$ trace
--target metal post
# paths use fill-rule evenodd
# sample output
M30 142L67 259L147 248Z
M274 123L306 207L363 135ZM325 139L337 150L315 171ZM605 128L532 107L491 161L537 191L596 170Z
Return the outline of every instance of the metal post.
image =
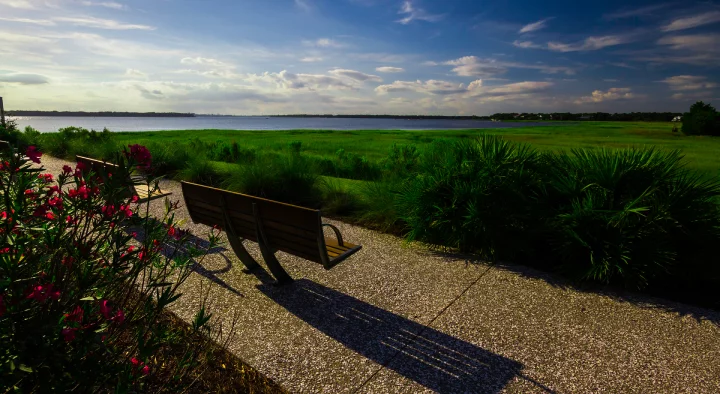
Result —
M5 127L6 123L5 122L5 115L3 103L3 99L4 98L0 97L0 125L4 127Z

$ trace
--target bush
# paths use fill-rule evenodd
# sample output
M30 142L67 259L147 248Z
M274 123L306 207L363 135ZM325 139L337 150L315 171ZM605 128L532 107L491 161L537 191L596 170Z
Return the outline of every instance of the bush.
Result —
M157 175L173 175L185 168L192 159L197 156L197 152L193 152L187 144L181 144L176 142L172 142L168 144L153 143L148 145L148 148L152 154L153 158L153 169Z
M264 155L251 164L241 166L239 170L231 175L226 184L227 188L248 194L279 201L310 207L319 207L322 199L318 183L319 175L310 162L300 155L284 156Z
M362 206L361 202L356 194L344 188L335 180L325 178L320 181L320 188L322 196L322 207L323 213L333 215L350 216L356 214L361 210Z
M219 187L224 181L224 174L220 173L211 161L201 157L197 157L188 161L185 167L177 173L176 177L177 179L210 186Z
M679 152L662 152L652 149L628 149L624 150L576 150L570 155L555 156L548 198L555 211L548 224L551 235L550 244L554 246L563 271L579 278L609 283L614 282L621 283L628 287L643 288L655 278L668 274L674 266L682 266L688 263L686 258L720 240L720 216L714 199L720 196L719 184L703 181L683 169Z
M504 141L498 137L485 135L474 141L437 142L423 155L418 174L401 189L398 202L400 217L407 223L410 239L423 241L436 245L457 248L464 252L477 252L489 259L506 258L529 250L528 233L538 220L534 197L541 188L543 179L540 156L528 147Z
M382 169L385 174L391 176L404 177L408 177L415 173L418 167L420 155L416 146L412 145L402 145L392 144L388 157L381 162Z
M27 159L19 155L5 155L0 162L0 180L3 190L0 202L0 337L3 347L0 357L0 384L19 392L117 391L122 392L180 392L193 381L185 378L196 367L206 342L194 341L192 346L178 347L176 342L185 336L186 328L179 329L167 323L167 308L181 297L178 289L190 274L195 260L204 255L190 240L190 236L178 228L172 212L177 204L167 204L166 216L160 222L140 215L136 206L123 195L129 170L138 163L132 154L115 157L121 168L111 177L68 167L56 179L29 164L28 159L39 162L40 154L33 146L26 151ZM189 331L206 338L211 331L210 314L201 307ZM169 347L175 352L182 349L172 360L164 357ZM217 243L217 232L209 237L211 246ZM135 231L143 234L135 239ZM99 175L106 181L98 183Z
M710 104L706 104L700 101L690 106L690 111L684 114L682 120L682 132L687 135L701 135L720 136L720 114Z

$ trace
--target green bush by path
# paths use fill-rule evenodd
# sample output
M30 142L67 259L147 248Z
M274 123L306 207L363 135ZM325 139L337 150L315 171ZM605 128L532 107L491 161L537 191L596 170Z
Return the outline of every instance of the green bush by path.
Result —
M697 135L720 136L720 114L710 104L706 104L701 101L694 104L690 107L690 111L683 115L682 126L682 132L687 135Z

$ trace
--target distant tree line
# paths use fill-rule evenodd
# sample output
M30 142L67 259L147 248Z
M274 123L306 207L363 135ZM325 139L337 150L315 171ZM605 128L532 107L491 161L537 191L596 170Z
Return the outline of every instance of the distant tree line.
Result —
M307 118L366 118L389 119L410 119L408 120L419 119L454 120L490 120L491 116L456 116L434 115L389 115L385 114L375 115L358 114L354 115L317 114L291 114L289 115L269 115L269 117L284 117Z
M196 115L192 113L174 113L170 112L164 113L149 112L145 113L131 112L122 112L106 111L96 112L74 111L40 111L18 110L8 112L8 116L46 116L69 117L193 117Z
M491 116L490 119L501 120L542 120L565 121L634 121L665 122L671 121L676 117L682 115L682 113L668 112L642 112L620 113L611 113L597 112L595 113L497 113Z

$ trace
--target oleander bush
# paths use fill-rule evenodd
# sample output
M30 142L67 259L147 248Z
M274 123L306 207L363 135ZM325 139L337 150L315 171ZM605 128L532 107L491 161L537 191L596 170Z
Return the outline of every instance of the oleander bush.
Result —
M181 229L172 212L179 206L167 200L165 218L153 220L139 210L136 196L128 196L126 177L134 166L146 168L151 156L143 147L135 146L114 158L121 168L114 173L93 173L79 165L75 169L68 166L55 178L30 162L40 163L41 152L31 145L22 155L11 152L0 152L0 332L0 386L15 392L179 392L189 388L213 329L210 312L202 306L189 329L193 346L177 342L189 337L185 329L168 323L168 308L183 295L178 290L191 273L193 265L204 257L204 252L195 246L190 235ZM209 234L210 245L216 245L218 232ZM174 356L168 359L169 348Z

